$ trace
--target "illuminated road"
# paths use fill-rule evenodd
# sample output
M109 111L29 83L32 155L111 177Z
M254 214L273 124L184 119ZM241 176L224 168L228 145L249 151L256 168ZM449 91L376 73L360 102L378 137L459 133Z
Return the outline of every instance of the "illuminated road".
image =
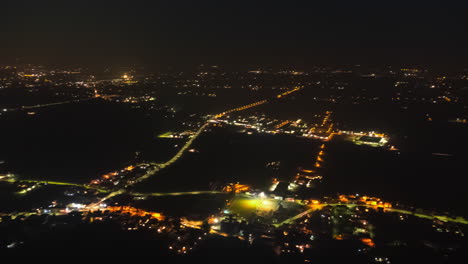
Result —
M221 194L225 192L217 191L192 191L190 192L179 192L161 193L130 193L131 195L138 196L173 196L192 195L211 194Z
M100 204L107 200L108 199L121 194L125 193L125 191L124 189L120 189L120 190L115 191L106 196L99 201L86 206L87 210L88 209L100 208Z
M167 161L161 164L155 163L151 163L154 167L145 174L137 179L131 184L124 186L128 187L145 180L155 175L158 171L171 165L180 159L193 143L211 123L205 122L197 131L173 157ZM29 180L1 179L3 181L12 183L17 182L23 182L47 184L56 185L73 186L96 190L103 193L110 193L99 201L99 202L88 205L87 208L94 208L108 199L127 192L127 190L123 188L112 192L110 190L93 186L81 184L64 182ZM145 194L139 193L133 195L164 196L193 195L204 194L217 194L223 192L211 191L194 191L192 192L183 192L161 193L153 193ZM258 102L253 103L222 112L214 117L220 117L229 113L241 111L267 103L269 100L263 100ZM94 98L90 98L88 99L74 100L30 106L22 106L22 109L31 109L65 104L77 102L85 100L89 100ZM277 96L277 98L281 98L284 96L300 90L302 88L297 87L293 89Z
M394 212L408 215L412 215L421 218L432 220L436 219L445 222L450 222L468 225L468 220L461 217L453 218L446 216L431 215L419 213L414 213L410 211L394 208L384 208L384 212ZM278 224L275 224L276 227L280 226L284 224L291 224L296 220L301 218L307 214L312 212L316 210L319 210L326 206L342 206L344 205L352 208L358 206L363 206L374 209L378 207L375 206L362 204L340 204L342 203L334 204L325 204L321 204L312 206L313 207L309 209Z
M149 178L157 173L158 171L171 165L175 162L180 158L181 158L186 151L199 136L210 123L208 122L203 124L185 145L169 160L164 163L160 164L155 163L151 164L156 167L148 172L136 180L135 183L143 181ZM225 115L229 113L241 111L254 107L264 104L268 102L266 99L261 101L257 102L246 105L222 112L222 113L215 115L215 117L220 117ZM302 88L296 88L282 94L282 96L298 91Z
M235 112L241 111L254 107L264 104L268 102L267 100L263 100L258 102L257 102L247 105L243 106L233 109L225 111L219 114L215 115L216 118L218 118L230 113Z
M72 183L66 182L44 181L38 180L31 180L23 179L19 180L11 179L0 179L0 181L11 183L20 182L34 183L41 184L59 185L64 186L74 186L89 189L95 190L99 191L103 193L110 193L100 201L101 202L122 193L127 192L123 189L112 192L109 190L83 184ZM134 196L171 196L190 195L213 194L220 194L225 192L217 191L189 191L185 192L172 192L162 193L164 192L156 193L158 192L152 193L127 193Z
M105 189L95 187L82 184L64 182L33 180L21 179L23 180L9 179L0 179L0 181L10 183L21 182L45 184L67 186L74 186L89 189L96 190L102 193L109 193L108 195L103 198L98 202L88 205L87 208L94 208L99 207L99 205L110 198L127 192L124 188L110 193L110 191ZM441 215L431 215L422 213L418 213L406 210L394 208L384 208L384 212L394 212L408 215L412 215L421 218L432 220L436 219L445 222L450 222L468 225L468 220L461 217L454 218ZM290 224L308 214L316 210L319 210L326 206L344 206L350 207L363 206L374 209L378 207L375 206L363 204L347 204L337 203L327 204L321 203L323 204L314 205L305 211L278 224L274 226L280 226L284 224ZM215 191L188 191L186 192L173 192L161 193L157 192L153 193L127 193L133 196L154 196L158 197L163 196L201 195L204 194L220 194L225 192Z
M184 153L201 134L206 127L210 125L210 122L205 122L207 123L203 124L184 146L169 160L161 164L156 163L152 163L155 167L142 176L135 180L134 183L125 186L128 187L145 180L153 176L162 169L167 167L171 165L183 156ZM215 115L215 117L220 117L225 115L229 113L241 111L264 104L268 102L268 100L264 100L257 102L246 105L222 112L222 113ZM111 193L100 201L101 203L110 198L123 193L127 191L125 189L121 189ZM295 88L282 94L276 97L281 98L286 95L293 93L301 89L303 89L299 87Z
M393 208L389 208L385 210L387 210L391 212L395 212L403 214L412 215L417 216L415 217L430 219L436 219L445 222L451 222L463 224L468 224L468 220L465 219L461 217L453 218L447 216L443 216L433 215L435 216L424 214L418 213L414 213L410 211L399 209Z
M131 186L137 183L145 180L156 174L157 172L166 167L177 161L192 144L194 141L203 131L210 123L206 123L199 128L199 129L185 145L178 151L176 155L166 162L161 164L151 164L156 166L155 167L139 178L135 180L136 181L132 184L125 187ZM111 193L107 196L103 198L100 202L87 206L89 207L93 207L97 204L101 203L110 198L115 196L127 192L124 188ZM160 194L161 195L151 194L140 194L143 195L164 196ZM194 192L191 194L200 194L195 192ZM180 194L171 194L174 195L182 195ZM172 195L170 194L164 194L167 195Z
M323 140L328 141L333 137L334 133L332 133L333 125L331 118L332 111L326 111L323 119L321 123L316 125L309 130L308 136L310 137L319 138ZM322 130L326 129L326 131Z
M48 185L48 184L53 185L72 186L80 187L83 188L96 190L103 193L110 192L109 190L102 188L98 188L98 187L81 184L66 182L46 181L42 180L22 179L0 179L0 181L11 183L19 182L36 183Z
M155 163L151 164L155 166L155 167L139 178L135 180L135 183L143 181L156 174L159 170L171 165L172 164L182 157L185 152L192 144L195 140L204 130L209 124L210 123L206 123L200 127L197 131L185 145L169 160L164 163L160 164Z
M109 190L83 184L63 182L21 179L22 180L10 179L0 179L0 181L11 183L20 182L34 183L55 185L68 186L74 186L89 189L96 190L102 193L108 193L109 194L96 203L88 206L89 207L95 207L106 200L115 196L126 193L126 189L121 189L110 193ZM420 213L416 213L406 210L394 208L385 208L385 212L394 212L409 215L413 215L417 217L432 220L436 219L445 222L451 222L468 225L468 220L461 217L452 218L447 216L431 215ZM336 203L332 204L322 204L316 205L309 209L274 226L279 226L283 224L289 224L315 210L319 210L325 206L340 206L344 205L348 207L364 206L371 208L376 208L376 206L361 204L347 204ZM219 191L189 191L185 192L172 192L162 193L158 192L152 193L127 193L134 196L174 196L191 195L214 194L219 194L224 193Z
M178 152L175 156L174 156L168 161L162 164L160 164L158 165L162 168L164 168L171 165L173 163L177 161L192 144L195 140L204 130L209 124L210 123L206 123L200 127L197 131L191 138Z
M71 100L59 102L45 104L41 104L29 106L22 106L21 109L33 109L37 108L48 107L53 106L66 104L80 102L80 101L84 101L94 99L94 96L93 98L79 99L75 100Z
M278 224L274 224L274 226L278 227L284 224L290 224L294 222L294 221L303 217L309 213L313 212L314 211L318 209L316 208L311 208L301 213L286 220Z
M30 106L23 106L20 108L25 109L31 109L45 107L53 106L58 105L67 104L75 102L79 102L81 100L71 100L71 101L55 102L57 103L42 104Z
M229 110L223 112L216 115L215 114L215 118L218 118L230 113L242 111L250 108L258 106L263 104L268 103L268 100L263 100L257 102L246 105ZM276 97L278 98L282 98L287 95L291 94L298 91L302 89L304 87L295 87L295 88L285 92L277 95Z

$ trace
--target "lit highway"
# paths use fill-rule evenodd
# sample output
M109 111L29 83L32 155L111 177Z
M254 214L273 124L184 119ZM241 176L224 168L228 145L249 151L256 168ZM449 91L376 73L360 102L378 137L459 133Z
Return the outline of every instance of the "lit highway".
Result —
M225 111L219 114L215 115L216 118L218 118L230 113L235 112L241 111L254 107L264 104L268 102L267 100L263 100L258 102L257 102L247 105L243 106L233 109Z
M209 124L210 123L206 123L200 127L197 131L175 155L169 160L164 163L160 164L155 163L151 164L156 166L154 168L150 170L145 174L136 180L135 183L140 182L147 179L157 173L159 170L171 165L172 164L182 157L185 152L192 144L195 140L203 131Z
M200 137L200 135L209 124L210 123L204 123L206 124L202 125L186 144L178 151L176 155L171 158L171 159L164 163L158 165L162 168L166 168L165 167L169 166L178 160L192 144L199 135Z
M303 217L309 213L313 212L314 211L318 209L316 208L312 208L303 212L284 221L278 224L274 224L274 226L278 227L284 224L292 224L294 221Z
M180 159L193 143L202 133L206 127L210 125L210 122L205 122L197 131L173 157L164 163L151 163L154 167L142 176L137 179L131 184L126 184L126 188L135 184L143 181L155 175L158 171L171 165ZM6 181L11 183L20 181L34 183L39 183L56 185L73 186L96 190L103 193L110 193L99 201L99 202L88 205L87 208L93 208L97 206L110 198L128 192L124 188L111 192L107 189L89 185L63 182L32 180L25 180L3 179L1 181ZM216 194L222 192L212 191L195 191L191 192L183 192L161 193L150 193L146 194L140 193L133 195L150 196L170 196L187 195L210 194ZM215 115L215 117L220 117L229 113L241 111L267 103L269 100L263 100L258 102L253 103L225 111L219 114ZM64 104L81 101L79 100L74 100L72 101L68 101L32 106L23 107L23 109L27 109ZM278 95L277 98L281 98L297 91L302 88L296 87L296 88Z
M65 101L53 103L45 104L41 104L29 106L23 106L20 108L25 109L30 109L46 107L59 105L72 103L74 102L78 102L81 100L71 100L69 101Z
M213 194L220 194L225 192L217 191L189 191L187 192L174 192L160 193L154 192L156 193L130 193L131 195L138 196L173 196L192 195Z
M21 182L32 183L48 185L55 185L70 186L74 186L83 188L96 190L103 193L109 192L109 190L95 186L85 185L87 184L81 184L66 182L48 181L42 180L22 179L0 179L0 181L12 183Z
M385 208L385 211L399 213L409 215L413 215L420 218L431 219L437 219L444 222L451 222L463 224L468 224L468 220L460 217L452 218L447 216L423 214L424 213L414 213L410 211L396 208ZM74 186L83 188L96 190L102 193L110 192L108 190L82 184L64 182L33 180L0 179L0 181L11 183L19 182L23 182L44 184L68 186ZM350 207L363 206L371 208L375 208L376 206L361 204L323 203L321 204L315 205L311 208L276 225L277 226L284 224L289 224L311 212L319 209L325 206L344 206ZM165 192L143 193L127 193L134 196L174 196L191 195L214 194L219 194L224 193L219 191L189 191L185 192ZM101 203L108 199L127 192L123 189L110 193L99 201L99 202L89 205L88 208L95 207Z
M414 213L410 211L401 209L393 208L384 208L384 212L394 212L408 215L412 215L421 218L432 220L436 219L445 222L450 222L462 224L468 224L468 220L461 217L453 218L446 216L432 215L420 213ZM362 206L370 208L378 208L375 206L363 204L349 204L335 203L331 204L323 203L318 205L314 205L307 210L280 223L274 226L280 226L284 224L292 224L295 220L299 219L307 214L320 209L326 206L346 206L352 208L358 206Z
M135 182L140 182L145 180L156 174L159 170L167 167L171 165L183 156L186 151L199 136L210 123L206 122L205 124L200 127L197 131L175 155L169 160L161 164L156 163L152 163L152 165L155 165L155 168L150 170L144 175L137 179ZM261 101L257 102L246 105L229 110L223 112L219 114L215 115L215 117L220 117L225 115L229 113L241 111L254 107L264 104L268 102L266 99ZM282 94L282 96L287 95L297 91L302 88L296 88Z
M22 106L21 109L32 109L46 107L54 106L58 105L62 105L66 104L75 103L83 101L85 101L90 100L95 98L93 96L92 98L88 98L72 100L58 102L52 103L42 104L27 106Z

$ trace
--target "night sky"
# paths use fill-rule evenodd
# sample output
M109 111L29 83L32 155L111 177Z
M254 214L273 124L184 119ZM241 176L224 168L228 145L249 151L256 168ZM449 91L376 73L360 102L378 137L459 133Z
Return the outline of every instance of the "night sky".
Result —
M433 0L362 1L358 0L334 1L295 1L291 0L277 1L237 1L171 0L167 1L115 0L72 1L8 0L2 2L0 21L0 63L13 62L18 58L25 62L57 64L79 63L89 65L138 63L153 65L187 65L193 63L216 63L238 65L263 64L287 64L306 65L334 63L372 63L383 64L392 63L458 65L467 66L468 52L468 30L467 1Z

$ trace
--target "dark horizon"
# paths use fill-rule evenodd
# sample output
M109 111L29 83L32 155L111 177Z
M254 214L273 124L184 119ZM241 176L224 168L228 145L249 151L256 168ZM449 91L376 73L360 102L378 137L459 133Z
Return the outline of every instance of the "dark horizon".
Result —
M236 67L248 65L298 65L309 66L319 64L331 65L335 64L426 65L441 67L466 67L468 39L466 32L467 24L462 10L466 10L467 3L450 3L439 1L426 1L417 3L393 2L389 4L364 1L350 3L339 1L318 4L296 1L286 3L237 1L233 3L218 3L212 0L194 4L187 1L159 1L151 3L136 1L101 1L97 3L82 1L74 6L56 1L46 3L26 0L5 4L1 33L4 40L0 44L0 59L3 63L14 63L18 58L27 63L94 66L98 65L137 64L159 67L167 65L183 66L199 64L222 64Z

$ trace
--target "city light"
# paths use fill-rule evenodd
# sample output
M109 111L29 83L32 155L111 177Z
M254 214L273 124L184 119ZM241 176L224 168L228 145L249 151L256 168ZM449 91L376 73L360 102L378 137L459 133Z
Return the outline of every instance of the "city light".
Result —
M348 252L376 263L394 263L395 253L387 247L417 253L422 247L430 255L446 260L462 251L468 219L460 213L464 205L460 195L463 185L455 171L464 168L464 134L468 118L463 110L467 104L463 94L468 76L463 70L438 72L437 68L407 68L363 65L298 67L281 63L276 66L241 66L234 72L220 65L204 65L168 68L157 61L158 69L140 65L120 66L109 62L107 67L55 66L33 65L19 61L16 66L0 66L0 89L3 103L0 107L0 120L5 136L0 152L0 187L6 203L0 203L0 227L11 233L5 243L0 243L0 252L28 254L30 249L47 248L51 232L60 227L50 251L68 250L67 239L84 246L82 252L101 252L87 236L76 236L76 230L92 230L99 243L111 239L127 246L117 254L139 254L147 251L166 256L225 255L255 255L262 249L272 253L279 262L290 259L306 263L322 262L321 256L329 258ZM424 182L426 188L414 188L412 182Z

